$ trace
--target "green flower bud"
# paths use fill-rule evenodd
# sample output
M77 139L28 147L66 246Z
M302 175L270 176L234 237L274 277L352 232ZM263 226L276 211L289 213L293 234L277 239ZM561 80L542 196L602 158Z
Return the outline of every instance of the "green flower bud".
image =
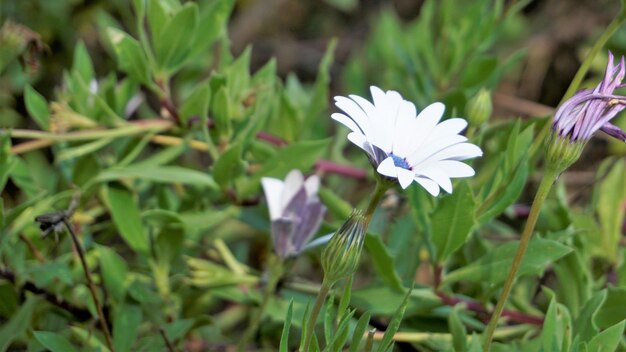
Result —
M477 127L481 125L489 119L491 115L493 109L491 95L490 91L483 88L467 102L465 112L468 120L470 124Z
M366 219L360 210L354 210L351 215L341 227L334 235L322 253L322 264L324 272L324 280L331 284L343 278L351 275L356 271L363 245L366 228Z
M578 160L587 141L572 141L570 137L566 136L560 136L557 131L551 131L546 140L547 147L546 152L546 158L545 163L547 168L551 168L560 174L562 172Z

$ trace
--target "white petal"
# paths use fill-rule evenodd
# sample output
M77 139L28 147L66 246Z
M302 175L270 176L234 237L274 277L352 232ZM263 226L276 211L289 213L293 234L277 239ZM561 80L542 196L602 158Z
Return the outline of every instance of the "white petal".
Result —
M400 106L394 130L394 136L392 152L396 155L403 157L405 157L410 153L414 143L412 136L414 132L410 130L411 125L416 119L416 109L414 104L408 101L403 101Z
M429 137L432 132L441 118L446 107L441 103L433 103L427 107L418 114L417 118L412 121L407 128L410 134L410 138L412 146L412 151L416 150L424 145L424 143ZM407 155L402 155L405 157L411 154L411 150Z
M314 196L318 193L320 185L320 180L318 176L316 175L310 175L306 180L304 184L305 189L308 197Z
M385 105L386 99L386 94L383 90L376 86L370 86L370 92L372 96L373 100L374 106L379 107Z
M429 167L433 163L443 160L463 160L475 157L481 156L482 152L480 148L470 143L458 143L460 144L455 144L447 148L441 150L429 156L415 165L411 164L414 168L414 170L420 170Z
M483 154L482 150L477 146L473 144L469 143L461 143L448 148L451 149L455 149L452 151L448 151L449 154L455 156L446 157L440 159L457 160L463 160L482 156Z
M262 187L263 187L269 210L270 215L270 219L273 220L280 218L282 214L281 199L282 194L284 186L283 181L275 178L263 177L261 180Z
M347 137L349 141L356 145L367 153L374 159L375 159L375 154L372 148L370 143L367 140L365 136L358 132L351 132L353 133L349 133Z
M437 139L445 136L459 133L467 127L467 121L461 118L451 118L440 123L434 128L428 139Z
M361 133L362 129L349 117L341 113L332 113L331 118L339 122L348 128L352 131Z
M300 170L294 169L288 173L285 179L284 187L281 199L281 210L285 208L298 191L303 187L304 178Z
M342 110L360 127L364 134L367 134L369 125L369 120L367 115L363 109L353 100L346 97L340 96L335 96L335 105Z
M439 122L445 110L445 105L439 102L436 102L429 105L421 111L417 117L419 119L423 121L421 123L431 125L429 124L435 125Z
M381 162L376 171L385 176L393 177L397 177L397 168L394 163L393 158L389 157L387 158Z
M440 192L440 188L438 184L431 180L423 177L417 176L416 178L415 176L415 181L421 185L424 189L434 196L438 196Z
M406 189L413 181L415 177L415 173L413 171L397 167L396 169L400 186L404 189Z
M388 91L382 99L375 103L376 108L379 119L378 118L379 124L375 127L379 129L376 132L379 138L380 139L375 142L381 144L381 148L386 152L391 152L392 150L395 138L395 128L401 108L404 101L399 93L395 91Z
M349 95L349 98L359 105L360 108L365 112L366 116L371 119L371 116L375 114L375 108L373 104L371 102L364 98L360 96L356 95Z
M464 163L459 161L449 160L444 160L436 163L436 167L441 169L448 177L453 178L469 177L474 176L475 172L472 167Z
M449 176L445 174L442 170L432 167L425 170L420 171L418 174L422 176L426 177L434 181L444 190L449 193L452 193L452 184Z
M369 142L377 146L381 149L388 153L391 151L391 141L385 138L386 129L384 114L380 115L376 107L369 101L357 95L350 95L349 97L355 101L367 115L369 123L368 126L368 132L366 136Z
M466 137L459 135L450 135L431 142L422 144L417 150L408 155L407 162L416 169L425 160L429 158L433 155L443 150L451 147L455 145L466 141L468 139Z

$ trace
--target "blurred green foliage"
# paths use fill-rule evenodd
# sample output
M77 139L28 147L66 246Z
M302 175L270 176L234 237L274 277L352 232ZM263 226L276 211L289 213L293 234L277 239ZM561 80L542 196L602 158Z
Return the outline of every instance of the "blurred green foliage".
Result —
M259 184L262 176L283 177L294 168L324 176L320 197L330 211L319 234L336 231L353 207L362 207L375 186L369 170L365 179L320 167L320 159L342 166L368 168L368 159L347 145L343 128L335 133L329 115L330 68L340 41L330 40L314 80L305 83L294 74L279 78L274 58L251 73L251 47L233 56L226 30L235 0L196 1L146 0L99 2L37 0L2 2L0 72L0 176L0 350L60 351L108 349L95 321L96 313L69 235L41 237L34 216L66 208L74 193L80 192L80 202L71 220L82 242L112 332L115 351L181 350L210 350L237 343L243 327L261 301L270 251L270 224ZM377 351L393 350L392 335L401 330L416 350L480 351L480 333L510 264L524 216L519 214L541 170L539 157L531 152L543 143L537 137L546 117L523 120L498 117L471 127L468 137L484 150L484 158L475 161L476 177L455 183L455 193L434 199L415 185L404 194L392 190L371 225L353 290L337 288L316 334L325 350L365 350L371 342ZM510 325L497 330L497 351L583 350L606 351L626 348L623 336L626 301L626 259L623 244L626 167L623 158L607 157L595 173L591 201L584 207L573 205L561 180L546 204L508 309ZM523 55L523 48L508 55L498 49L525 2L506 7L502 1L430 1L424 3L417 18L405 24L388 8L375 18L365 46L345 67L343 85L347 93L364 93L371 84L398 91L421 108L437 99L446 103L448 116L463 116L466 102L482 88L492 90ZM265 310L264 323L251 343L260 350L294 350L320 279L319 249L313 249L293 261ZM373 327L387 332L368 339L362 337ZM352 1L328 1L339 8L352 8Z

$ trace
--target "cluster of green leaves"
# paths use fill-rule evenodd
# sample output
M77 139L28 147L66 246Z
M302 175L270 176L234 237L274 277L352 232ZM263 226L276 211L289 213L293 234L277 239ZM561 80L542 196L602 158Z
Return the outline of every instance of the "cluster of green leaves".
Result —
M481 88L494 89L504 73L523 58L523 50L518 50L504 60L491 50L496 44L508 39L517 24L517 12L524 7L526 1L517 2L506 8L503 1L483 0L461 3L451 0L438 1L426 1L421 8L419 18L407 24L402 23L393 11L386 10L377 18L372 32L363 51L348 63L345 74L347 87L350 91L364 93L363 89L374 82L386 89L399 90L419 107L424 107L437 99L443 101L449 110L456 109L457 113L463 111L467 100Z
M41 129L0 132L0 230L0 350L15 349L63 351L107 349L101 333L91 319L97 315L68 235L41 237L34 216L64 208L79 189L82 198L72 220L79 234L111 327L115 351L165 350L167 341L177 349L238 343L242 329L263 300L270 227L259 185L262 176L283 178L294 167L311 173L320 158L368 168L367 158L351 147L354 158L345 159L345 130L332 136L328 111L329 71L336 42L330 42L315 81L305 84L292 74L280 79L273 59L251 74L251 48L234 57L225 30L234 0L183 2L175 0L136 0L118 7L136 21L121 21L105 12L98 12L98 39L118 68L96 75L95 58L81 41L75 46L71 68L65 73L52 98L27 85L23 88L24 104L33 124ZM397 195L403 200L377 210L369 230L359 272L330 296L317 331L317 350L393 350L392 335L401 330L408 341L423 350L479 351L485 315L496 298L512 261L522 223L516 213L520 203L529 203L540 161L542 117L531 121L506 120L475 127L471 139L484 150L485 157L473 162L478 175L455 183L453 194L433 198L416 185ZM626 167L623 160L608 158L597 171L590 205L580 208L570 204L562 181L543 209L536 234L525 257L509 309L533 323L498 328L496 350L509 351L569 350L610 351L622 347L626 301L626 257L619 245L624 217ZM449 111L463 112L465 101L481 88L493 88L519 53L502 62L497 58L499 37L516 17L518 8L504 9L501 1L453 2L426 1L417 20L404 25L390 12L381 13L363 54L351 61L346 70L346 93L363 92L370 83L397 90L421 107L436 99L446 101ZM252 343L267 349L285 351L297 348L320 277L319 251L314 250L288 263L288 272L265 308L264 321ZM330 211L320 233L334 231L355 207L363 207L374 183L325 173L320 197ZM46 143L46 151L31 149L21 138L34 138ZM365 334L375 326L386 325L386 334Z

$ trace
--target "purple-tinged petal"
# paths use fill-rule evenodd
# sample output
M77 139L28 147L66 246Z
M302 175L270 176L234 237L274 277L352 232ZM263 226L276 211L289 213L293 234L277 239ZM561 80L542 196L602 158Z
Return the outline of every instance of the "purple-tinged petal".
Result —
M611 136L620 140L624 142L626 142L626 132L625 132L618 127L610 123L606 123L600 130Z

